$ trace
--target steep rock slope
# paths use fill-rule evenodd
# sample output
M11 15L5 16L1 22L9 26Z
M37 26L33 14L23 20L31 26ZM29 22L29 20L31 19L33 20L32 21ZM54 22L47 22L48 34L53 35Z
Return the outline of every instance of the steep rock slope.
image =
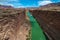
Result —
M30 25L29 21L26 20L25 11L24 9L18 9L12 8L8 8L4 6L4 8L0 8L0 40L26 40L29 36Z
M44 31L44 32L48 37L50 40L60 40L60 12L54 11L49 11L37 10L30 10L30 11L32 14L36 19L41 26Z

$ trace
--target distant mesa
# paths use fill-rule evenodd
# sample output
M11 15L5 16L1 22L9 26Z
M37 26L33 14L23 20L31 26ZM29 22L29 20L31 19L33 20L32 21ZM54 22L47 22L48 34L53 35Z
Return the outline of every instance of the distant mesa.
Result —
M56 3L52 3L42 6L38 7L37 10L47 10L56 11L60 11L60 2Z
M40 7L47 7L56 6L60 6L60 2L56 3L51 3Z
M12 6L0 5L0 8L14 8Z
M51 3L43 6L35 7L29 7L25 8L26 9L31 10L47 10L56 11L60 11L60 2L56 3ZM2 5L0 5L0 8L8 8L9 9L14 8L15 9L14 7L10 6ZM16 8L17 9L24 9L24 8Z

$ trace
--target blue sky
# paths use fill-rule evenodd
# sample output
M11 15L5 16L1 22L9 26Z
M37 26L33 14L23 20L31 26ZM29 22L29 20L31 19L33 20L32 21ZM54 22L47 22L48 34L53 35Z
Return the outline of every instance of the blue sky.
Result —
M37 7L42 6L47 4L52 3L60 2L60 0L0 0L0 4L3 5L12 6L16 8L25 7Z

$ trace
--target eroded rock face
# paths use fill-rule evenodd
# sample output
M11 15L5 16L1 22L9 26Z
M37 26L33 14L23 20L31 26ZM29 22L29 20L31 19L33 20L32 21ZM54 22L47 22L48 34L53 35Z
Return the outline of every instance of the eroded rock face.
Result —
M16 32L18 27L17 26L18 21L17 20L18 14L14 15L4 15L0 17L0 40L5 40L5 39L9 40L11 36L11 39L12 37L13 39L16 34L15 32ZM2 34L2 35L1 36L1 34Z
M25 10L21 10L23 11L19 10L21 11L17 10L12 9L14 10L10 9L12 10L7 9L9 10L5 9L6 10L1 9L0 12L1 16L0 14L0 40L26 40L28 38L25 36L30 34L28 33L30 29L28 28L30 28L30 24L28 22L25 17ZM5 13L5 14L4 15L4 13Z
M49 11L37 10L30 10L30 11L32 14L37 20L41 26L41 27L43 30L48 36L50 40L60 40L60 12L54 11Z

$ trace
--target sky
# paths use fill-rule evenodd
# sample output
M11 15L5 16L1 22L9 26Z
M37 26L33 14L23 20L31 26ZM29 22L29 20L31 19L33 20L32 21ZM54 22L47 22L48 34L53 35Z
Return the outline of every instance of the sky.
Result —
M13 6L15 8L20 8L23 7L21 8L30 7L37 7L49 4L50 3L55 3L60 2L60 0L0 0L0 4L2 5Z

